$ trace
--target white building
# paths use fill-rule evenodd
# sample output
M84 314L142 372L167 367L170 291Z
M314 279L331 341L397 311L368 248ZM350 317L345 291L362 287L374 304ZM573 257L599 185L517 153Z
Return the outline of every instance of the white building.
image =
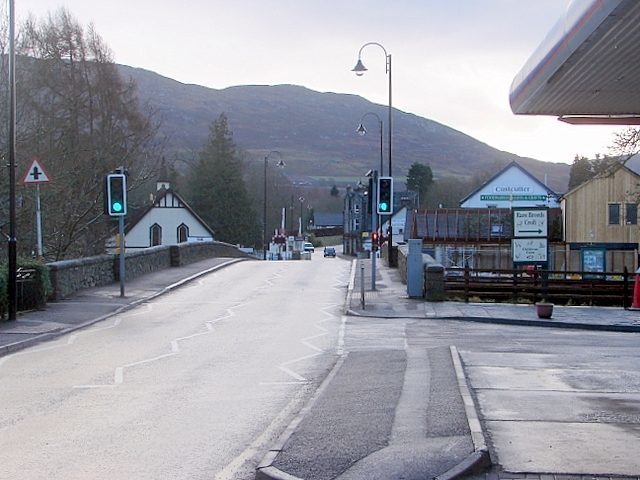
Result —
M201 242L214 240L214 232L191 208L182 198L179 194L171 189L169 183L161 180L157 183L158 191L153 203L146 208L140 215L135 217L131 222L126 224L125 233L127 250L136 250L161 245L174 245L186 242Z
M517 163L512 162L481 186L470 194L460 202L460 208L502 208L525 207L540 207L559 208L558 195L543 183L538 180Z

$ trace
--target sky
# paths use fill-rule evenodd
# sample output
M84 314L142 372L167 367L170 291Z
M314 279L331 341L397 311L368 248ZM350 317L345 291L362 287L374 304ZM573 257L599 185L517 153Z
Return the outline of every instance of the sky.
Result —
M388 77L385 72L385 49L392 59L392 103L394 108L442 123L501 150L544 161L571 163L577 154L592 158L598 153L607 154L617 128L598 126L572 126L560 122L554 117L515 116L510 109L508 99L511 83L529 57L566 10L570 0L139 0L14 0L18 23L30 13L39 19L63 6L83 25L92 24L110 48L117 63L146 69L181 82L219 89L239 85L298 84L316 91L353 94L383 105L388 105ZM367 46L362 53L362 60L370 71L358 78L352 71L360 49L366 42L377 42L385 47Z

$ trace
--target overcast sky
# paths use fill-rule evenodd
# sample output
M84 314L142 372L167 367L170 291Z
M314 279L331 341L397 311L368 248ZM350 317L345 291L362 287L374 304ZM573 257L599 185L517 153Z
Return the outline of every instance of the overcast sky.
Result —
M372 45L363 51L363 60L370 72L359 78L350 71L356 63L358 51L363 44L371 41L381 43L392 57L393 107L443 123L502 150L546 161L571 163L576 154L592 157L597 153L608 153L616 128L566 125L551 117L520 117L512 114L508 102L509 88L514 77L567 7L569 0L184 0L15 0L18 21L31 12L38 18L64 5L83 25L92 23L111 49L117 63L148 69L181 82L197 84L218 89L236 85L297 84L317 91L355 94L384 105L389 101L384 51Z

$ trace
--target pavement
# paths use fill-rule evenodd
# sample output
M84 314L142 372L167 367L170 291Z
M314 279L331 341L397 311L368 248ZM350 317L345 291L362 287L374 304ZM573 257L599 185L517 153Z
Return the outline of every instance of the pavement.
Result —
M157 296L161 295L201 276L246 259L213 258L179 267L173 267L125 281L125 297L120 297L120 283L114 283L104 286L84 289L60 301L48 303L45 309L19 312L15 321L0 320L0 357L88 326L134 307Z
M526 477L492 468L483 428L456 348L421 351L389 351L382 356L377 352L338 352L335 365L313 396L261 461L256 470L256 479L390 479L437 478L441 480L468 477L488 479ZM619 308L555 306L551 320L539 320L532 305L432 302L409 298L396 270L378 262L376 289L372 291L370 262L354 260L343 309L345 316L408 319L439 319L609 331L640 332L640 314ZM217 258L149 274L127 281L124 298L120 296L119 283L83 290L64 300L48 304L46 309L20 313L15 321L0 321L0 357L95 323L163 294L201 276L244 260ZM529 475L525 478L570 480L595 476Z

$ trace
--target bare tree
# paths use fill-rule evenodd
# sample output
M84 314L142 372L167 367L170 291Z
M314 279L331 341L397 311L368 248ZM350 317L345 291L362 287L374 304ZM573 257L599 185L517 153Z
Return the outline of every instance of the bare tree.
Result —
M139 106L135 84L121 78L107 46L91 25L85 29L63 8L39 22L31 16L21 27L18 46L19 57L17 67L19 115L18 120L18 134L19 170L24 169L32 157L39 157L53 178L52 182L42 189L45 255L52 259L103 253L105 238L110 234L111 224L102 214L103 177L106 173L118 167L125 167L130 173L130 188L136 188L154 175L161 155L161 147L155 140L157 126L153 111ZM31 209L24 208L20 215L23 238L31 228ZM27 200L31 196L24 191Z
M640 128L628 128L620 133L616 133L613 143L612 152L621 159L623 163L630 159L632 157L640 152Z

